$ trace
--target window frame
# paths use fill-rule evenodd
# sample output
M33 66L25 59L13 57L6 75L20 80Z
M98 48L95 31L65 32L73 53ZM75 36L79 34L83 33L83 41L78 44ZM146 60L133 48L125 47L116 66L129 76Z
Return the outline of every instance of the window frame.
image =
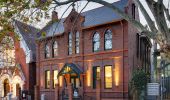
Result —
M50 89L51 85L50 84L51 84L50 79L51 79L50 70L45 70L45 89ZM49 79L50 77L49 81L49 88L48 85L48 71L49 73Z
M98 78L97 75L97 71L98 67L100 71L99 75L100 73L99 78L101 77L101 70L100 66L93 66L93 70L92 68L93 72L93 85L92 83L93 87L92 85L93 89L97 89L96 88L97 83L96 82ZM96 76L94 79L94 75ZM96 73L94 73L94 72L95 72ZM95 84L95 85L94 86L94 84Z
M44 47L44 55L45 59L50 58L51 54L50 56L50 49L49 43L46 43ZM47 46L49 50L47 52ZM48 55L49 53L49 56L46 55Z
M73 38L72 34L74 33L70 32L68 34L68 55L72 55L73 53ZM70 45L71 43L71 47ZM71 36L71 37L70 38L70 36ZM70 52L70 50L71 50L71 51Z
M112 67L114 66L110 65L105 65L104 68L104 88L107 89L112 89L113 87L113 72ZM105 71L106 66L107 67L110 66L111 68L111 79L112 77L111 81L112 79L112 84L111 88L107 88L106 86L106 82Z
M132 3L132 18L135 19L136 9L136 7L134 3Z
M111 30L109 29L107 29L104 34L104 50L112 50L113 48L113 34ZM112 48L107 49L106 46L106 41L110 41L108 40L111 40L112 46ZM112 36L111 39L108 39L106 40L106 34L110 34L106 32L110 31Z
M78 54L80 53L80 32L78 31L76 31L75 36L75 53ZM77 34L78 32L78 36L77 38ZM78 46L78 50L77 48ZM78 52L77 53L77 51L78 51Z
M94 32L92 39L92 44L93 48L92 50L93 52L97 52L100 51L100 33L98 32ZM95 47L95 43L96 43L99 42L99 49L97 50L94 49ZM99 36L99 37L98 41L94 41L95 34L98 34Z
M58 69L54 69L52 70L53 74L52 72L53 76L52 81L53 89L55 89L55 80L54 82L55 78L54 80L55 76L54 78L54 72L57 71L57 76L59 72L59 70ZM58 82L58 77L57 80Z
M58 52L59 54L58 49L58 42L56 41L55 40L52 44L52 56L53 58L58 56ZM57 50L57 53L55 53L55 50Z

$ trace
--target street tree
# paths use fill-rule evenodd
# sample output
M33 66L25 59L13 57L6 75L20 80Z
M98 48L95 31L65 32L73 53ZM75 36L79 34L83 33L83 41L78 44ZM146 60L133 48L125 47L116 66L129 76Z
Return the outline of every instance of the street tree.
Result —
M136 5L138 6L142 13L147 23L147 26L142 25L140 22L134 19L118 8L105 0L1 0L0 3L0 22L1 34L5 34L8 31L12 31L13 29L12 25L9 23L14 19L19 19L27 23L33 21L41 21L41 17L49 18L49 11L54 10L58 7L64 5L70 4L78 2L85 2L83 1L97 3L107 7L111 9L117 14L129 22L135 27L137 28L140 33L145 35L154 40L160 45L160 49L161 55L164 59L169 60L170 60L170 30L169 26L170 20L169 5L170 1L167 0L168 5L164 5L166 4L161 0L144 0L147 4L151 12L151 14L148 13L146 7L142 4L140 0L133 0ZM151 15L155 18L150 18L152 17L149 15Z

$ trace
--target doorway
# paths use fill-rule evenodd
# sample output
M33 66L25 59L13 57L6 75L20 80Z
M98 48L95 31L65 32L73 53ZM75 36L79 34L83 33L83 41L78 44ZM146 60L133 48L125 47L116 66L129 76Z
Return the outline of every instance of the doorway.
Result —
M73 88L74 89L78 89L78 88L80 85L80 81L77 75L73 75L75 76L71 75L70 80L71 84L72 82Z
M7 94L10 92L10 88L9 81L10 80L6 79L4 81L4 97L8 95Z

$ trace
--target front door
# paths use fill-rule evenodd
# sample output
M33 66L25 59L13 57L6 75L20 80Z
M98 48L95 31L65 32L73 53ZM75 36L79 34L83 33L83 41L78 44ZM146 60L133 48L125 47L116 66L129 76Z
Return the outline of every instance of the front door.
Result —
M80 82L78 76L71 76L70 80L73 85L73 89L77 89L80 85Z

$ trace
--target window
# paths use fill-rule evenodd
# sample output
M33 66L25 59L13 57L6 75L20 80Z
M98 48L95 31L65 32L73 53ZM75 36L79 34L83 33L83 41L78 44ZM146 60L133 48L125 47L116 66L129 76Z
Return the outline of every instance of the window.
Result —
M100 79L100 67L93 67L93 87L95 90L96 86L96 80L99 79Z
M98 32L95 32L95 33L93 37L93 50L94 52L99 51L100 47L100 36Z
M136 19L135 18L135 4L132 4L132 18Z
M136 47L137 51L136 54L137 52L137 57L139 57L139 55L140 43L139 34L137 32L136 37Z
M48 89L50 88L50 72L51 71L47 70L45 72L45 88Z
M68 43L69 45L68 50L68 54L71 55L72 53L72 33L70 31L69 33L68 40L69 38Z
M104 41L105 45L105 50L109 50L112 49L112 32L109 30L108 29L105 33L104 38L105 36L105 43Z
M45 58L49 58L50 56L50 48L48 44L46 44L45 47Z
M53 44L52 49L52 53L53 57L59 56L58 55L58 44L56 40Z
M58 82L58 77L57 79L58 71L59 70L53 70L53 88L55 88L55 86Z
M105 88L112 88L112 66L106 66L104 67L104 71L105 77L104 75L105 79Z
M79 32L76 32L76 44L75 42L76 54L80 53L79 52L79 44L80 43L79 36L80 38L79 34L80 36Z

